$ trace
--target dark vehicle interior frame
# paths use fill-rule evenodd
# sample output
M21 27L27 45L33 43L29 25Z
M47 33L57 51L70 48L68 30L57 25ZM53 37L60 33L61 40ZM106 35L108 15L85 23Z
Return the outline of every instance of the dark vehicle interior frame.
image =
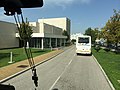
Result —
M43 0L0 0L0 7L3 7L5 12L4 13L5 15L10 16L17 14L22 14L22 12L21 8L31 8L42 7L43 5ZM34 80L35 86L37 86L37 82L38 78L36 72L35 66L33 62L33 66L29 65L31 66L33 77L32 75L32 80ZM12 85L7 85L0 83L0 90L15 90L15 87ZM23 18L21 18L22 20L23 22ZM29 57L28 58L30 61Z

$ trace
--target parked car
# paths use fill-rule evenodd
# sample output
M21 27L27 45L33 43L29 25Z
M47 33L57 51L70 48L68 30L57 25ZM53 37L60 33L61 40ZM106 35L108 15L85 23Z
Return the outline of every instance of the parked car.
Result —
M120 53L120 46L117 46L115 50L116 55L117 54Z

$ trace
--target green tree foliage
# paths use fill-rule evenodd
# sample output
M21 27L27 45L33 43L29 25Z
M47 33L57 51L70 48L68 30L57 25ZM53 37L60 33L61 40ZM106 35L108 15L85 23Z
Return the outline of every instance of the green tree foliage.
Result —
M110 17L110 18L103 29L102 28L102 33L104 37L105 38L106 38L108 43L113 43L117 45L118 42L120 42L120 11L116 12L118 11L114 10L114 13L112 17Z
M85 35L90 35L91 37L91 35L92 30L90 26L87 30L86 28Z
M76 40L77 39L73 39L71 40L72 44L75 44Z
M18 28L20 39L24 41L25 39L25 41L29 41L32 36L33 31L31 26L29 26L29 22L27 20L27 18L25 23L21 23L19 29Z
M97 30L99 29L97 28L94 29L95 37L97 39L99 39L103 36L101 36L101 31Z
M96 39L98 39L96 38L100 39L100 35L101 35L99 30L97 29L99 28L91 29L91 27L90 27L87 29L86 30L84 35L88 35L91 36L92 42L94 44Z
M62 34L62 35L67 36L66 42L67 41L71 38L70 37L67 31L65 29Z

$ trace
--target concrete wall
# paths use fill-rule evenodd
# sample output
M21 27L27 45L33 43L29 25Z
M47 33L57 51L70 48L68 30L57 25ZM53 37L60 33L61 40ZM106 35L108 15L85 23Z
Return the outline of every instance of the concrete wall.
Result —
M44 28L43 23L35 22L29 22L29 24L32 28L33 29L33 33L44 33L43 29L44 31Z
M38 30L39 26L39 23L37 22L29 22L29 24L32 28L33 29L33 33L39 33L39 28Z
M15 24L13 23L6 22L0 21L0 49L3 48L8 48L19 47L19 41L16 37L16 29L17 29Z
M62 35L62 29L54 26L50 25L44 23L44 33L47 34L58 35Z
M64 30L68 31L69 36L70 35L70 31L71 27L70 28L71 24L71 23L69 19L65 17L61 18L54 18L42 19L38 19L38 22L41 22L51 25L61 28Z
M63 29L55 26L51 25L41 22L36 22L38 23L34 22L30 22L30 26L35 26L37 30L36 31L38 32L34 32L33 30L33 34L32 37L41 37L54 38L67 38L67 37L62 35L62 33ZM16 36L17 37L18 37L17 33Z

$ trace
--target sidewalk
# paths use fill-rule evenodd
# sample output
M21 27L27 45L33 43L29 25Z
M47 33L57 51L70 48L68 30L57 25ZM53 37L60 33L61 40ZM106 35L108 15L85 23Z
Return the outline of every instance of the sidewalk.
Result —
M17 73L28 69L29 67L29 65L28 60L23 60L25 61L21 61L7 66L0 68L0 82L4 79L13 75ZM63 50L54 50L56 51L52 51L52 52L41 55L34 58L35 64L39 64L43 62L47 61L51 58L54 57L59 54L63 52Z

